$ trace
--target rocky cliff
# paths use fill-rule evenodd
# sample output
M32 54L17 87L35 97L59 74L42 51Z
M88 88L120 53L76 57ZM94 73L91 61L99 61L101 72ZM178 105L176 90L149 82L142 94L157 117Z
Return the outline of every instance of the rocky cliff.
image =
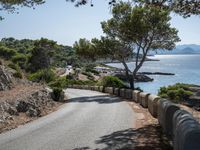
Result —
M0 91L6 90L11 88L12 86L12 73L11 69L9 69L2 65L0 65Z

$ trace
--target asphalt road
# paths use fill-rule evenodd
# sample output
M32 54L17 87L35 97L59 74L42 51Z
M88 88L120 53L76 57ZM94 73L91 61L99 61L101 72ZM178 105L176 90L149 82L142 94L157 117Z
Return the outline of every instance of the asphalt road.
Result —
M67 103L62 105L59 110L46 116L25 125L21 126L16 129L7 132L0 135L0 150L120 150L128 150L133 143L127 138L128 132L134 126L135 120L135 115L136 115L127 103L115 97L110 96L105 94L93 91L73 89L66 89L66 95L71 99L67 101Z

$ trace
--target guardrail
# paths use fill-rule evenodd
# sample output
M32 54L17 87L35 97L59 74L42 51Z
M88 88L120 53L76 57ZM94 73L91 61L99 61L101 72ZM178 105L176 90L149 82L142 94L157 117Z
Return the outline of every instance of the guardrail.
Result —
M91 86L71 85L67 86L71 88L72 88L92 90L106 93L128 99L140 104L142 107L147 108L149 112L153 117L158 119L158 121L166 135L173 140L173 144L174 150L200 150L200 125L198 121L188 112L184 110L183 110L178 106L172 102L166 99L163 99L155 95L138 91L139 90L134 90L122 88L107 87L99 86Z

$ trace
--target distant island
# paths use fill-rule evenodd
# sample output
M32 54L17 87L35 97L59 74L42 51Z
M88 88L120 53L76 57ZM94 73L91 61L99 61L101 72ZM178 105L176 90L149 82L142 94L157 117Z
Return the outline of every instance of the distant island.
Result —
M170 51L162 50L157 50L156 52L152 52L148 54L150 55L156 55L154 54L161 55L165 55L174 54L172 55L177 54L200 54L200 45L192 44L183 44L185 45L180 45L176 46L176 48Z

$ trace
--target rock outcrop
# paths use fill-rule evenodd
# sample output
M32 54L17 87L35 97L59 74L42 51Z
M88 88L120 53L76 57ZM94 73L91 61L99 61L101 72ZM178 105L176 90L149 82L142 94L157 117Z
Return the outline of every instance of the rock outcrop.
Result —
M141 74L137 74L135 80L137 82L151 82L154 80L146 75ZM127 82L128 82L126 75L123 73L119 74L113 74L113 76L115 76L122 80L122 81ZM130 76L131 78L131 75Z
M5 66L0 65L0 91L6 90L11 88L12 86L12 75L10 71L6 68L5 67Z
M50 112L52 108L56 105L56 102L51 98L51 94L48 90L44 89L45 90L39 90L34 92L28 96L17 99L14 101L8 101L6 100L2 102L0 102L0 131L1 133L1 129L10 124L15 123L14 120L16 118L21 114L23 114L27 117L31 118L32 117L39 117L44 115L48 112Z

